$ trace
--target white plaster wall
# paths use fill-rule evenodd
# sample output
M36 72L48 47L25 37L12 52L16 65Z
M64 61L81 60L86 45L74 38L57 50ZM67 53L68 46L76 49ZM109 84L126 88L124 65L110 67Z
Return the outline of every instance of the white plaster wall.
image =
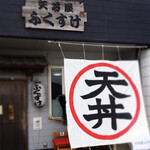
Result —
M143 89L143 93L145 105L147 118L149 126L150 128L150 49L146 50L141 51L141 63L140 61L141 69L142 85Z

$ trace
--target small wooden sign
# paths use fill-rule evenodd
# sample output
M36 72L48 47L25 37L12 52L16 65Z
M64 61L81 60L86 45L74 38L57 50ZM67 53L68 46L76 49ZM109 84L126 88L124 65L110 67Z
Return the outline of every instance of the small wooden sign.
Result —
M84 6L83 2L65 1L67 0L61 1L63 0L26 0L26 5L22 7L22 16L25 17L25 24L26 28L32 28L45 29L60 30L79 31L84 31L84 22L87 22L87 13L84 12Z
M0 105L0 115L3 115L3 107L4 106Z
M13 104L9 104L8 106L9 112L9 120L14 120L14 108Z

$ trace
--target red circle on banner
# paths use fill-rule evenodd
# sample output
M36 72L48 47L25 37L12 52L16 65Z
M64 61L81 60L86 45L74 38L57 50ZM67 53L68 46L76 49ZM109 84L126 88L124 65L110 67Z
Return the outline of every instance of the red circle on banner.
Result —
M105 63L95 63L97 64L92 64L87 66L84 68L77 74L72 83L71 86L69 94L69 103L71 112L73 117L75 121L82 130L89 135L95 138L105 140L112 140L118 138L128 132L130 129L135 123L136 122L139 115L140 109L140 99L138 91L135 85L132 80L123 70L118 67L111 64ZM133 118L133 119L129 125L125 128L119 132L115 134L111 135L102 135L95 133L90 130L84 125L82 124L77 115L74 106L74 99L73 99L75 87L80 77L86 72L91 69L95 68L98 67L108 67L113 69L119 72L127 79L131 86L135 94L136 100L136 104L137 104L136 108L135 115Z

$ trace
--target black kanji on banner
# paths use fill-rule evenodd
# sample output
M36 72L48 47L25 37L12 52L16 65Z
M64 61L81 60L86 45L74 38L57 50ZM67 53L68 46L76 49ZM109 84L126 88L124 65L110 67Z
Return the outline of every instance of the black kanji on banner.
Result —
M124 109L124 106L121 104L116 104L115 102L115 98L111 95L109 95L110 103L111 104L103 105L101 103L101 99L96 98L96 105L89 105L89 110L97 110L98 113L97 114L83 115L86 120L89 121L94 120L98 120L97 124L94 125L93 128L97 128L101 126L103 121L103 118L110 118L111 120L112 125L111 126L113 130L117 130L117 124L116 120L119 119L132 119L132 115L131 117L130 113L117 113L116 110L119 109Z
M90 105L88 106L90 111L95 110L97 110L97 113L86 115L85 113L83 116L87 121L98 120L98 121L93 127L93 128L97 128L101 126L103 122L103 119L108 118L112 119L111 120L111 126L113 130L117 130L117 119L132 119L132 118L131 114L127 112L121 113L119 113L115 112L119 109L124 109L124 108L123 104L116 104L115 102L115 98L122 99L130 96L130 95L122 93L117 92L113 87L112 85L127 86L128 86L128 83L123 79L115 79L119 76L118 73L116 71L112 72L109 72L97 71L95 69L94 73L95 77L100 77L103 79L101 80L87 80L86 78L85 82L89 87L97 85L100 85L100 87L94 91L85 95L81 96L83 100L84 99L90 99L95 97L104 91L106 87L108 88L112 95L109 94L109 99L110 103L106 105L107 104L102 104L102 101L106 101L98 98L94 98L96 99L96 105ZM110 77L116 78L113 80L109 80L109 76Z
M108 77L112 77L116 78L118 77L118 73L116 72L100 72L95 70L94 73L96 78L97 77L101 77L104 79L102 80L85 80L85 81L88 86L101 85L99 88L92 92L86 95L80 97L84 98L82 99L87 99L97 96L99 94L107 87L110 91L114 97L121 98L125 98L129 96L130 96L130 95L119 93L117 91L116 92L112 86L113 85L119 85L126 86L129 84L124 80L109 80Z

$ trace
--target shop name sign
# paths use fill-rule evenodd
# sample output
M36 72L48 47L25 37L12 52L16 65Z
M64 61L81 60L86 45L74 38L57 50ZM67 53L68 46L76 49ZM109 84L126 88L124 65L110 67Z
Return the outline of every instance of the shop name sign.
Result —
M88 13L84 12L84 4L80 2L69 1L55 0L26 0L26 5L22 7L22 16L25 17L25 24L26 28L48 29L55 30L60 30L79 31L84 31L84 23L87 22L87 14Z

